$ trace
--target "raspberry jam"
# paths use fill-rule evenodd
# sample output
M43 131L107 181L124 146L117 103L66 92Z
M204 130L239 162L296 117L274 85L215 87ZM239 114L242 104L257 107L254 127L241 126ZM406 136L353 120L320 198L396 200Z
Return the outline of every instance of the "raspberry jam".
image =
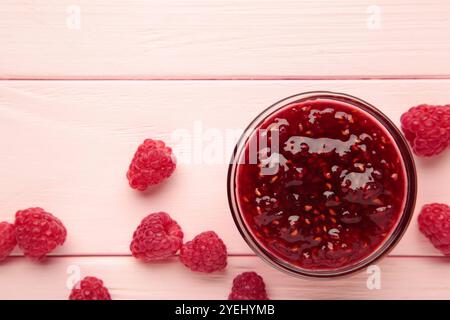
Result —
M409 180L403 155L396 140L383 123L377 119L376 109L366 109L360 101L347 96L329 95L317 95L285 103L259 121L249 133L234 162L233 196L246 239L250 238L269 260L276 260L289 269L306 270L307 274L324 271L328 273L360 264L383 246L392 235L405 211L408 195Z

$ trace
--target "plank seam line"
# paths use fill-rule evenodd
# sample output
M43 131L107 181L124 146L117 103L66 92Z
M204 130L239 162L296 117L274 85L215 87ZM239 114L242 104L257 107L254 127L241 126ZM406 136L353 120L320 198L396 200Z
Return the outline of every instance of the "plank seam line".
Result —
M312 81L321 81L326 80L330 81L373 80L450 80L450 75L438 75L434 76L418 75L405 76L399 75L393 76L229 76L216 76L206 77L202 76L184 77L120 77L116 78L112 77L58 77L4 77L0 76L0 81L84 81L82 80L89 81L235 81L239 80L252 81L291 81L295 80Z
M46 258L115 258L113 257L122 258L127 258L133 256L130 254L78 254L68 255L70 254L64 255L51 255ZM388 255L387 258L424 258L441 259L445 259L450 260L450 257L435 255ZM254 254L229 254L228 257L258 257ZM9 258L21 259L26 257L19 255L9 256Z

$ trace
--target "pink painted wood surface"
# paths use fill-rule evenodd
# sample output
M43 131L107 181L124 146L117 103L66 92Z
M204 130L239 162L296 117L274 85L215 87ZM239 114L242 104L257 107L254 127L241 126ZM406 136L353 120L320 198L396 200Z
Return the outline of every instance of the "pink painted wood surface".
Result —
M65 299L70 291L65 287L68 267L79 267L83 274L102 277L116 299L139 299L226 298L233 277L240 272L254 270L264 275L272 299L410 298L429 299L450 299L450 272L448 259L441 256L417 230L417 210L407 233L391 255L381 262L382 289L369 291L366 286L367 275L363 272L349 278L322 282L292 278L273 269L254 256L239 235L230 216L226 196L226 164L180 163L174 176L160 187L142 195L126 186L125 172L136 146L146 137L163 138L178 151L191 151L189 144L173 137L174 130L185 129L191 134L199 122L205 130L241 129L264 108L284 97L309 90L332 90L355 95L377 106L398 124L400 114L409 107L421 103L445 104L450 102L450 63L449 58L450 2L441 0L355 1L235 0L111 1L65 0L19 1L5 0L0 3L0 80L0 117L0 220L12 220L16 209L39 205L59 216L67 225L69 233L67 243L42 265L26 261L17 250L12 258L0 265L0 299ZM128 247L133 230L146 213L166 209L182 226L188 239L207 229L216 230L227 244L230 252L229 266L225 272L209 275L192 273L174 259L168 263L142 264L130 257ZM448 153L431 160L416 159L419 178L418 210L426 202L450 202L450 157ZM73 4L81 10L81 29L68 28L69 9ZM380 29L368 28L367 23L378 9L380 13ZM185 81L129 81L133 79L181 79ZM111 79L116 81L92 81L88 79ZM203 79L212 81L187 81L189 79ZM256 81L222 81L244 79ZM361 80L387 78L392 80ZM226 154L234 145L229 143Z
M81 271L81 277L89 275L101 277L109 288L113 299L226 299L229 293L233 277L244 271L254 270L264 277L269 295L273 299L450 299L450 276L449 259L441 257L388 257L379 264L381 271L381 288L369 290L367 286L368 273L363 272L347 278L321 281L294 278L278 271L269 266L256 257L230 257L227 271L211 274L193 273L178 262L176 258L164 263L147 264L141 263L130 257L64 257L60 258L51 258L43 265L36 265L23 258L13 258L8 263L1 265L0 280L1 286L0 299L67 299L70 291L66 284L70 283L75 270Z
M374 104L397 123L402 112L411 106L426 102L439 104L450 100L449 80L388 80L370 81L347 81L69 81L0 81L0 135L10 139L0 139L0 149L8 151L0 154L0 197L2 204L0 219L11 219L17 209L32 206L41 206L60 217L68 225L69 235L66 245L54 253L60 255L129 254L129 244L133 230L147 213L162 210L169 212L184 228L187 240L203 230L214 229L224 238L232 254L251 254L250 250L237 232L229 211L226 194L227 154L219 164L198 164L180 163L173 178L151 192L143 194L129 188L125 175L130 160L138 144L148 137L162 138L177 150L189 151L191 147L183 140L174 139L173 132L182 128L193 134L195 122L200 122L204 130L215 129L222 133L229 129L242 129L264 108L284 97L304 91L317 90L332 90L353 94ZM450 197L450 190L447 186L450 176L449 163L450 153L434 159L417 161L420 185L418 200L418 209L424 202L435 201L446 202ZM439 254L419 232L414 218L407 234L392 254L397 255L435 255ZM229 152L235 144L231 140Z
M354 76L363 77L389 76L393 77L416 76L450 76L450 63L448 57L450 46L448 35L450 31L450 2L443 0L373 0L313 1L281 0L276 1L262 0L237 1L233 0L162 0L144 1L98 0L54 0L32 1L3 0L0 7L0 78L203 78L288 76L299 77ZM75 13L69 9L75 4L80 10L80 29L72 29L76 22ZM374 21L378 21L377 11L380 15L380 29Z

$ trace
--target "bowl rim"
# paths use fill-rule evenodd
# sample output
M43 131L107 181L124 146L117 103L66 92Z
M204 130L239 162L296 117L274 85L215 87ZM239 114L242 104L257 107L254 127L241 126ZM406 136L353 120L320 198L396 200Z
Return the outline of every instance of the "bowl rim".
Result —
M373 264L386 255L396 246L406 231L413 216L417 194L417 177L414 159L406 139L397 127L382 111L365 101L349 94L329 91L309 91L286 97L267 107L252 120L238 140L232 154L231 160L228 167L227 182L227 190L228 202L233 219L241 235L253 251L266 262L277 269L289 274L300 277L324 279L345 276L360 271ZM351 265L336 269L304 269L293 265L270 253L253 235L248 229L240 211L236 195L236 170L239 166L238 162L249 138L262 122L272 115L288 105L298 102L318 98L324 98L346 102L358 107L373 117L388 133L396 145L404 165L406 184L406 198L404 204L403 211L394 228L387 239L367 257Z

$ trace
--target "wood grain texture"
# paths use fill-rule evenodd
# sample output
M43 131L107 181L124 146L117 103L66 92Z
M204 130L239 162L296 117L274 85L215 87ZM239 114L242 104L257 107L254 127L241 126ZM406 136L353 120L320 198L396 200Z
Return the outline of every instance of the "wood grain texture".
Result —
M250 0L243 1L231 0L174 0L132 1L110 0L89 1L55 0L3 0L0 6L0 77L6 78L152 78L175 78L296 77L381 77L450 76L450 62L448 58L450 25L450 2L439 0L377 0L344 1ZM67 28L73 14L67 11L70 5L78 5L81 11L81 30ZM371 29L367 27L370 16L380 9L381 29Z
M42 206L62 219L68 228L67 244L56 251L55 255L126 255L133 231L147 213L162 210L169 212L182 226L188 239L202 231L213 229L223 238L232 254L252 254L238 233L230 214L226 196L227 155L223 155L223 163L212 164L202 163L194 164L180 163L173 177L161 186L143 194L129 188L125 175L130 160L138 144L148 137L164 139L178 151L189 152L200 139L206 147L208 138L204 136L185 141L175 139L172 132L183 128L194 135L194 123L200 123L204 130L216 129L220 134L229 129L241 129L264 108L284 97L300 92L314 90L330 90L353 94L374 104L397 123L402 112L410 106L425 102L438 104L450 101L449 80L378 80L369 81L354 80L350 81L0 81L0 88L0 158L0 220L11 220L16 210L32 206ZM450 198L449 177L450 154L448 153L431 160L416 159L420 183L417 209L426 202L447 202ZM394 251L392 255L425 256L440 255L419 232L414 217L407 233ZM230 142L226 152L231 151L234 141Z
M346 278L328 281L299 280L281 273L256 258L239 235L229 212L226 196L227 161L239 132L264 108L286 96L312 90L338 91L355 95L377 106L398 124L400 116L408 107L422 103L443 104L450 102L450 41L450 2L441 0L341 0L244 0L151 0L122 1L118 0L2 0L0 6L0 148L0 221L12 220L16 210L31 206L42 206L62 219L68 228L68 241L43 264L31 263L15 251L15 256L0 264L0 299L67 299L68 268L80 268L82 274L102 277L115 299L222 299L227 297L234 275L253 269L264 276L271 299L450 299L450 260L440 255L418 231L416 218L420 207L427 202L450 202L450 152L433 159L416 159L419 182L417 209L408 231L391 255L380 262L382 290L367 290L365 272ZM214 229L224 239L230 252L229 265L226 271L210 275L191 273L174 258L166 263L143 264L130 257L128 248L133 230L148 212L166 210L183 226L187 240L203 230ZM129 162L138 144L148 137L164 139L182 156L206 150L216 135L225 139L218 161L205 163L205 159L192 158L190 163L181 161L173 177L164 184L143 194L129 189L125 176ZM81 11L79 30L68 27L73 21L75 4ZM381 29L367 28L369 20L378 9ZM121 81L135 79L203 79L212 81ZM71 81L10 81L6 79L75 79ZM263 81L221 81L226 79L267 79ZM191 139L183 140L175 132L191 134ZM119 81L91 81L87 79L111 79ZM399 80L357 80L382 78ZM209 134L198 137L196 130Z
M109 289L113 299L226 299L231 288L232 279L238 274L245 271L254 270L264 277L270 298L275 299L450 299L450 271L448 258L429 258L417 257L413 258L387 257L379 266L381 270L381 288L369 290L366 283L369 276L365 271L347 278L321 281L306 279L298 279L280 272L265 264L258 257L230 257L227 271L211 274L195 273L184 267L175 259L162 263L147 264L141 263L130 257L55 257L50 259L43 265L35 264L23 258L12 258L1 265L0 280L1 286L0 299L67 299L70 292L66 282L72 283L73 270L81 270L81 277L90 275L102 278Z

